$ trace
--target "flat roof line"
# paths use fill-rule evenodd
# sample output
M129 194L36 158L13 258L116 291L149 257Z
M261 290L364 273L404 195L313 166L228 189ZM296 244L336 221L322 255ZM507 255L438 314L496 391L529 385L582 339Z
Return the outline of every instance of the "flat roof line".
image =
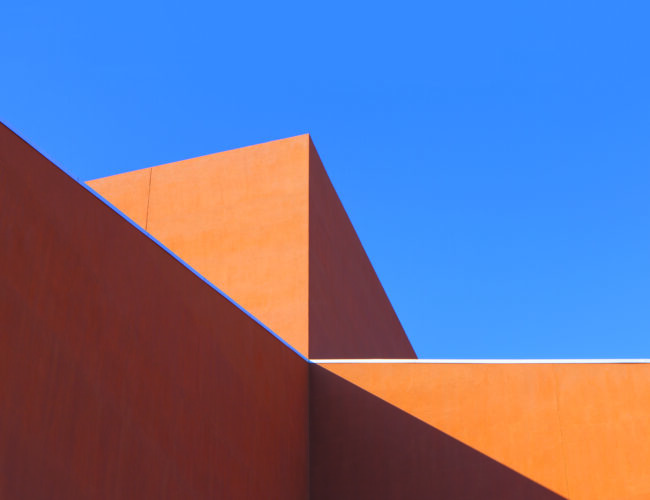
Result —
M627 364L650 364L650 358L606 358L602 359L311 359L310 362L318 364L410 364Z

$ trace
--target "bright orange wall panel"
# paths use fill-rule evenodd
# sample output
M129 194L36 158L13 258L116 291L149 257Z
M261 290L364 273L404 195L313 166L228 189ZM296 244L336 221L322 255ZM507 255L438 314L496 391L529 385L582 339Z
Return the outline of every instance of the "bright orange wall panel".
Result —
M312 498L396 498L389 493L393 484L407 485L404 498L429 498L422 492L437 492L445 498L537 498L608 499L650 498L650 375L650 364L454 364L342 363L311 367L311 418ZM495 491L495 496L487 496L479 491ZM460 464L458 456L463 456L465 465Z
M145 193L125 186L140 183L143 170L92 181L87 183L129 216L133 207L148 206L146 230L172 251L302 353L308 353L308 304L307 300L308 282L308 135L206 156L146 169L150 174L150 191ZM131 192L128 198L122 195L127 191Z
M146 207L145 228L157 239L303 354L313 357L415 357L414 352L402 328L307 135L304 135L91 181L87 183L129 216L141 221L142 207ZM149 193L140 190L146 177L149 171Z
M0 498L179 498L306 499L308 494L308 363L91 193L63 173L6 128L0 127L0 392Z
M650 364L604 364L600 365L555 365L554 371L558 381L557 395L570 498L583 499L641 499L650 498Z

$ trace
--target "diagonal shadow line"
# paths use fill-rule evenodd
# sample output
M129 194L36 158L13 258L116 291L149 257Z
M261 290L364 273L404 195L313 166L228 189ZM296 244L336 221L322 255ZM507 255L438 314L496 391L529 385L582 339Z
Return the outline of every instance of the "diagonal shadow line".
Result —
M318 365L310 364L310 487L312 500L372 499L377 500L400 499L494 499L559 500L565 498L517 472Z

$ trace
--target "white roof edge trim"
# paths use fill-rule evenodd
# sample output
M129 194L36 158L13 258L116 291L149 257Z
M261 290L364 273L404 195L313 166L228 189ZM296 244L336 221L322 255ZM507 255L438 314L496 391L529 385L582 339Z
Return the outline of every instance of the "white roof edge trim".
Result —
M650 364L650 358L606 358L604 359L311 359L310 362L318 364L427 364Z

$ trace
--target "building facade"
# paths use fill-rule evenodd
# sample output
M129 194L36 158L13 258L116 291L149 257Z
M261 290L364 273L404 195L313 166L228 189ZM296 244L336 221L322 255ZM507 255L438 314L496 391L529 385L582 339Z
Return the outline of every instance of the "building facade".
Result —
M517 362L437 362L418 360L307 135L117 175L79 184L3 125L0 137L0 498L429 499L631 499L650 498L650 366L644 363Z

